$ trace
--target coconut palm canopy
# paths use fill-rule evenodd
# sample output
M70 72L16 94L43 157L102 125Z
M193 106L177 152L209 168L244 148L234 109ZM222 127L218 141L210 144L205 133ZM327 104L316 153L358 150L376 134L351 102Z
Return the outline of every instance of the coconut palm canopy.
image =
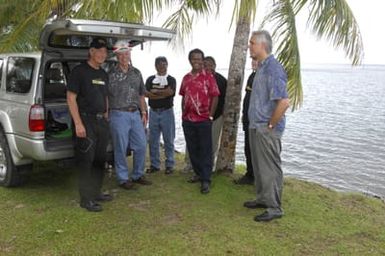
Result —
M74 18L109 20L127 22L148 23L152 21L154 13L165 11L172 12L170 16L164 22L163 27L173 29L176 33L175 43L179 44L183 43L183 38L192 31L192 26L195 20L213 15L228 15L219 11L224 0L76 0L0 0L0 52L15 51L29 51L37 49L38 41L38 35L43 24L49 19L56 19L69 17ZM363 46L360 31L355 18L346 0L263 0L271 5L262 25L270 28L276 47L276 56L283 65L288 75L288 90L293 110L301 105L303 98L301 76L300 53L296 25L296 16L300 13L306 14L308 18L307 26L317 38L324 39L332 43L334 47L342 49L351 60L353 65L361 63L363 56ZM256 13L258 0L234 0L234 7L231 20L225 26L232 25L236 26L233 49L229 69L228 84L225 103L223 133L217 166L224 170L234 170L237 127L239 117L242 85L250 28L253 23Z

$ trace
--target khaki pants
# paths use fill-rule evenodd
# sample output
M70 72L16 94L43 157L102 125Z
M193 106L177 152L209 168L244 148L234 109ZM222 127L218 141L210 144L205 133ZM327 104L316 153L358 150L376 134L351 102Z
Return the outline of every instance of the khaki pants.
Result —
M281 159L280 155L281 151L281 137L273 131L270 131L267 127L260 127L256 129L249 129L249 140L251 152L252 162L254 172L256 189L256 199L257 203L266 205L269 211L282 213L281 204L281 200L283 184L283 174L281 166Z
M222 132L223 122L223 116L221 116L217 118L217 119L213 121L212 128L212 140L213 166L213 171L216 171L216 163L218 151L219 149Z

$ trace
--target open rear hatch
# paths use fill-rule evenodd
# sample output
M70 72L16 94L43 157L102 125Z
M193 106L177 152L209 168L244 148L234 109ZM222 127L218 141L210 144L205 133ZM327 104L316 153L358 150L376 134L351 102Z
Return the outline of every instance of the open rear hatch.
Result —
M171 30L137 24L94 20L88 20L68 19L66 20L57 20L47 23L44 27L40 37L40 49L48 51L56 51L66 49L88 49L90 43L94 37L103 37L107 39L109 49L111 50L114 43L120 39L127 39L130 43L132 47L147 41L166 41L172 39L175 33Z

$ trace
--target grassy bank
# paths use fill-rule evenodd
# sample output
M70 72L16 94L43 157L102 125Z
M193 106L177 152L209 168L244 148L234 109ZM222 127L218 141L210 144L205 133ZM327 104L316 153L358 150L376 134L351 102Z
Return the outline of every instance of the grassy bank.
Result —
M186 183L187 175L178 172L169 177L160 172L149 177L155 184L149 187L141 187L136 191L126 191L116 188L114 177L106 178L105 188L115 194L115 201L104 204L104 211L100 213L90 213L78 207L76 173L72 170L59 169L53 164L36 166L35 174L24 187L10 189L0 188L0 255L385 255L385 204L379 200L356 194L345 194L332 191L315 184L293 179L285 179L283 203L285 214L284 218L268 223L255 223L252 218L261 210L251 210L241 207L244 200L253 199L254 192L252 186L242 187L232 185L232 178L221 176L214 177L212 192L207 195L200 195L198 185ZM178 156L178 171L182 166L182 157Z

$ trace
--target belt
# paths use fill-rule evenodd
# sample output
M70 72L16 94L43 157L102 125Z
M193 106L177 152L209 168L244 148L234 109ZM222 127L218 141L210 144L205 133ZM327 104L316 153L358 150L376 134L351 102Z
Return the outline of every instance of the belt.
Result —
M91 117L96 119L99 120L104 118L104 113L100 112L101 113L87 113L83 112L79 114L82 116Z
M159 112L165 111L171 108L172 107L167 107L165 108L151 108L152 111Z
M136 107L123 107L119 108L111 108L111 110L123 111L128 112L135 112L139 109Z

